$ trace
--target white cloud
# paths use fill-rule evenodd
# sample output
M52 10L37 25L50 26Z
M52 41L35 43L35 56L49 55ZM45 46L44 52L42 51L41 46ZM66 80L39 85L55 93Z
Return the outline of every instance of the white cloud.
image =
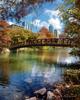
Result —
M37 19L35 20L31 23L35 26L40 28L44 26L47 27L50 25L45 21L41 21L40 19Z
M41 22L40 25L42 27L44 26L48 27L50 25L45 21Z
M49 25L52 25L56 30L57 28L58 33L60 34L61 28L62 30L62 23L60 21L60 17L59 19L60 15L59 17L60 11L58 10L50 10L46 9L45 11L45 15L46 13L49 17L48 22Z
M39 19L35 19L32 23L33 25L39 27L40 25L41 20Z
M44 26L47 27L49 27L49 25L52 25L55 29L59 29L59 31L62 27L61 26L60 20L57 18L53 19L55 18L52 18L48 19L48 22L45 21L41 21L40 19L35 19L32 23L33 25L40 28Z
M47 14L49 15L47 16L53 17L53 16L57 17L59 15L60 11L58 10L50 10L46 9L45 12Z
M53 28L57 29L58 34L62 33L61 32L62 26L59 19L57 18L53 19L55 18L49 18L47 22L46 21L42 21L39 19L35 19L32 23L35 27L39 28L39 29L44 26L48 28L50 24L51 25L53 26Z
M52 26L56 29L61 29L62 28L61 25L60 20L57 18L53 19L55 18L51 18L48 20L49 24L54 25Z
M35 19L32 23L32 24L40 29L40 28L44 26L48 28L50 24L51 25L52 25L55 30L56 28L59 34L60 34L62 27L62 23L60 22L60 18L58 16L60 15L57 15L61 12L58 10L50 10L46 9L44 13L48 15L50 17L48 19L43 21L40 19Z
M46 9L45 12L46 15L47 13L49 17L48 22L50 24L56 29L57 29L58 34L60 34L62 29L62 24L60 20L62 20L61 16L60 18L61 11L60 13L59 9L55 10L50 10Z
M10 21L9 22L8 21L9 25L15 24L14 23Z

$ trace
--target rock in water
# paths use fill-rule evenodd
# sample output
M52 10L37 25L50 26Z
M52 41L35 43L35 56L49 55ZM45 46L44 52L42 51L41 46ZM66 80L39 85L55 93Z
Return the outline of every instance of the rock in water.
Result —
M29 98L29 96L25 96L25 100L28 100Z
M55 100L55 94L54 96L53 92L49 91L47 93L47 100Z
M46 92L47 91L46 88L43 88L34 92L36 94L44 95Z
M3 48L2 53L1 51L2 54L9 53L10 53L10 50L7 48Z
M37 98L36 97L33 97L29 98L24 100L37 100Z
M55 89L53 93L54 93L55 97L55 100L62 100L62 95L59 89Z
M57 95L61 96L61 93L59 89L56 89L53 91L55 95Z
M28 78L30 79L27 79L23 80L27 83L31 84L32 83L32 79Z

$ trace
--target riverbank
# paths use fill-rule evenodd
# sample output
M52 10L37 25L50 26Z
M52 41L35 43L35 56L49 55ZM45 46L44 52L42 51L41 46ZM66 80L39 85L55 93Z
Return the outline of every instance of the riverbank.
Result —
M66 70L64 74L64 82L61 82L55 83L51 85L49 84L48 88L45 87L38 90L34 91L34 96L32 97L27 96L23 97L26 99L24 100L80 100L80 80L79 82L80 78L79 80L80 76L80 69L79 71L77 70ZM77 78L79 79L75 81L71 79L74 79L74 76L76 80ZM50 90L49 88L50 86Z
M79 100L80 98L80 85L78 85L68 84L64 82L62 83L56 83L52 86L52 90L49 90L45 88L45 87L38 90L34 91L34 96L33 97L25 96L24 95L24 100Z

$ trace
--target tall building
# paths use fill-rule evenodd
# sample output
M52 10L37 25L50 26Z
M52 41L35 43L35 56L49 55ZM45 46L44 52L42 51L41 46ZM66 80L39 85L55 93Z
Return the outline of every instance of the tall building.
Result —
M58 34L56 33L58 33L56 29L54 29L54 34L57 38Z
M53 33L53 29L54 29L52 25L50 25L49 28L49 32Z

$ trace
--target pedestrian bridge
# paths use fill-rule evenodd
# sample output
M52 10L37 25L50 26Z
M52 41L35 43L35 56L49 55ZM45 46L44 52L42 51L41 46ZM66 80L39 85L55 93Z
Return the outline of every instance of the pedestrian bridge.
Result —
M12 43L10 47L10 50L15 50L19 48L29 47L38 46L52 46L65 47L72 47L76 46L74 42L74 39L72 38L49 38L47 39L27 39L27 40L22 42L18 42L16 45L16 43Z

